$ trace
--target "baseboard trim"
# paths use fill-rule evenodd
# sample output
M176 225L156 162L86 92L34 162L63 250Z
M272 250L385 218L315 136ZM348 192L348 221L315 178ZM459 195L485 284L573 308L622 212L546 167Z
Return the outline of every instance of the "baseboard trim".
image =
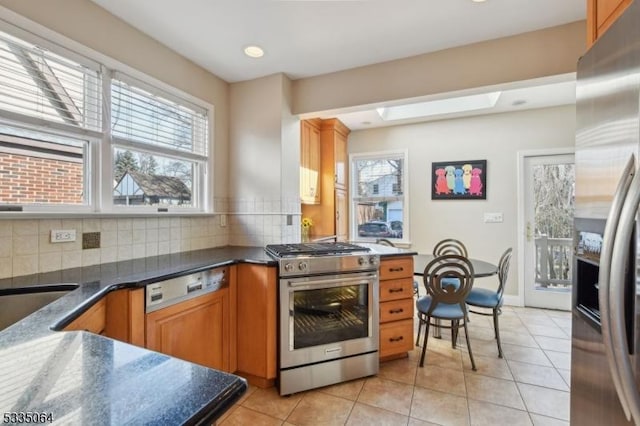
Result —
M520 307L524 306L520 297L515 295L504 295L503 297L504 305L511 306L516 306Z

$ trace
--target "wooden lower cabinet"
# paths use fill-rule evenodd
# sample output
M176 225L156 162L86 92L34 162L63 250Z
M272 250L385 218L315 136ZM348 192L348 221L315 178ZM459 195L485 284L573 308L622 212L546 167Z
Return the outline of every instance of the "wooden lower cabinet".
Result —
M227 287L201 296L146 314L146 348L172 356L213 368L225 371L230 371L229 362L230 358L229 347L229 295Z
M404 320L380 324L380 357L381 361L403 357L407 356L407 353L413 349L413 319L408 319Z
M88 309L63 329L66 331L88 331L97 334L104 334L106 323L106 313L107 301L105 297L97 302Z
M408 352L413 349L414 318L413 277L413 257L402 257L382 258L380 266L380 306L379 310L380 330L380 360L385 361L408 356Z
M141 347L145 347L145 311L144 288L138 288L134 289L125 289L119 290L109 293L106 297L106 320L105 335L109 337Z
M122 289L111 292L98 301L63 329L67 331L76 330L88 331L97 334L101 334L114 339L144 347L145 343L144 304L144 288Z
M264 388L274 386L277 375L277 310L278 276L277 267L272 267L254 264L239 264L237 268L237 367L236 373L246 378L252 385Z

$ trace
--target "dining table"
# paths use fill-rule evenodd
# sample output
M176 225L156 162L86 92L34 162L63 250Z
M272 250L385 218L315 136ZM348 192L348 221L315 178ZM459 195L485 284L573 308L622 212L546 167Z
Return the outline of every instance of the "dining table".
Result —
M489 262L472 258L467 258L470 262L473 268L473 277L476 278L489 277L498 273L498 266ZM427 265L437 257L432 254L418 254L413 256L414 260L414 275L420 276L424 276L424 271ZM440 338L440 327L433 327L433 337ZM439 324L439 321L435 322Z
M498 266L489 262L472 258L468 258L472 265L474 278L488 277L497 274L498 270ZM414 275L423 276L425 268L435 257L433 254L418 254L413 256L414 260Z

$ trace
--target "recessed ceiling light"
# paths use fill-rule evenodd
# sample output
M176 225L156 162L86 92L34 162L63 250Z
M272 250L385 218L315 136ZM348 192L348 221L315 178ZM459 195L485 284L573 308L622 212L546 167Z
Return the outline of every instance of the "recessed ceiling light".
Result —
M472 2L479 3L481 3L485 1L486 0L472 0Z
M371 123L371 121L362 121L362 123L360 124L365 125L370 125Z
M264 50L258 46L252 45L245 47L244 51L245 55L246 55L252 58L259 58L263 56L264 54Z

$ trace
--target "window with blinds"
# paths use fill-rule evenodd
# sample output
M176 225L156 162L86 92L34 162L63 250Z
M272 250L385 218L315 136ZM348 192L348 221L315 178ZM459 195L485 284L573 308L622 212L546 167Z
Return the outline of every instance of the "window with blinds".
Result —
M16 38L6 33L0 33L0 107L6 117L33 124L46 124L75 134L79 129L101 131L101 84L99 67L96 63L91 67L58 55L39 46Z
M65 207L74 211L96 211L99 199L102 211L119 211L123 207L165 212L175 208L204 211L203 201L207 183L205 177L209 151L209 111L194 98L190 100L178 90L155 82L135 72L133 77L26 32L0 20L0 210L15 210L62 211ZM101 193L91 194L94 187Z
M208 126L208 114L206 110L177 97L117 72L111 82L111 132L114 143L113 164L115 185L113 193L113 204L119 206L148 206L189 208L197 205L197 177L204 168L207 156Z
M374 155L364 154L354 154L352 158L351 170L353 175L352 182L352 209L355 220L355 236L360 239L373 240L380 238L404 240L407 230L407 225L405 206L407 202L406 197L406 152L399 153L379 153Z

